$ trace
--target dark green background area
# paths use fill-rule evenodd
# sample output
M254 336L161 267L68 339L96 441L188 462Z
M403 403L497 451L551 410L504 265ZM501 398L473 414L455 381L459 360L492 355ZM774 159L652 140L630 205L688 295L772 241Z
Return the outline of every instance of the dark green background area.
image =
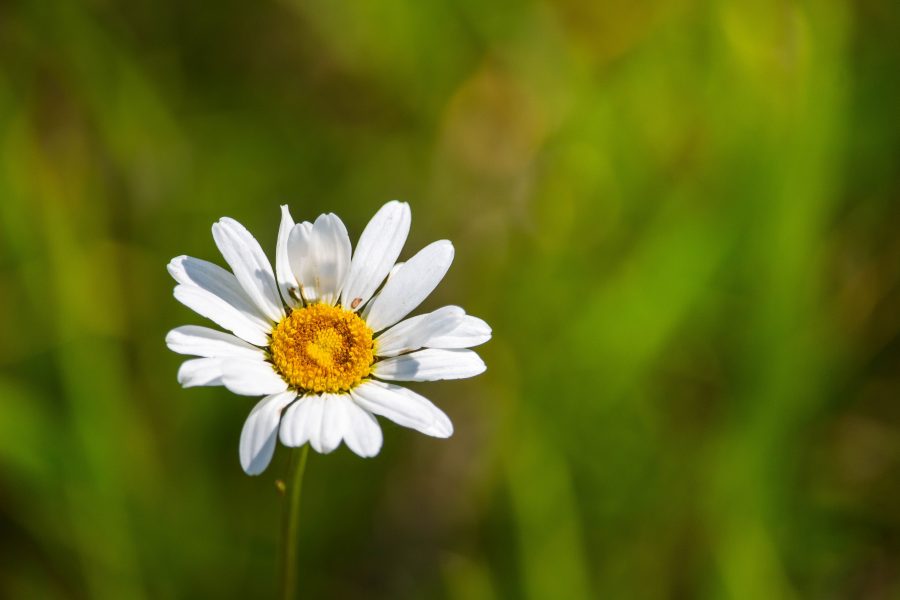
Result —
M188 254L221 263L209 226L224 214L247 224L272 258L282 202L302 221L329 210L342 216L354 241L379 205L394 198L410 201L414 221L403 259L434 239L452 239L457 260L425 309L456 303L492 324L495 338L479 350L489 368L480 378L413 386L449 413L457 432L448 440L431 439L382 420L386 439L380 456L363 461L345 449L310 457L303 508L300 584L306 598L446 598L451 599L900 598L900 10L895 0L598 2L575 0L477 2L300 0L209 3L93 0L0 3L0 598L267 598L273 595L285 449L260 478L242 474L237 451L241 424L255 401L216 388L182 390L174 378L181 358L165 349L164 333L175 326L204 321L174 301L165 265L175 255Z

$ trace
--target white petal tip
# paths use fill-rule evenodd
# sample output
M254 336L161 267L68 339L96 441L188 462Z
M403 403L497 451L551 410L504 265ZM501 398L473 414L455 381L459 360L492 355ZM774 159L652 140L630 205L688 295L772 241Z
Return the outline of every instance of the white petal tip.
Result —
M426 434L436 438L445 439L450 438L454 432L453 424L449 420L445 423L435 424Z
M350 450L357 456L364 459L370 459L376 457L380 452L380 448L372 452L362 451L358 452L352 449Z
M305 441L298 441L293 433L289 429L284 421L283 421L279 429L278 437L281 444L286 447L291 448L301 447Z
M257 476L263 473L267 465L260 468L255 465L249 465L241 464L242 468L245 473L250 476Z
M454 247L451 241L445 239L443 240L439 240L433 243L435 247L447 252L452 256L455 251Z

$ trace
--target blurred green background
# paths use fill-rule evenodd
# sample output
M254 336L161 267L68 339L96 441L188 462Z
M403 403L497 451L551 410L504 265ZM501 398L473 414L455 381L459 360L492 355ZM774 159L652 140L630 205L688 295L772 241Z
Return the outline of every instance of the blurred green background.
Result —
M452 271L424 308L457 303L494 326L494 339L480 349L489 371L477 379L418 386L455 420L456 435L443 442L386 423L383 453L363 461L342 448L330 456L311 455L303 507L300 584L307 598L579 599L584 598L899 598L900 582L900 6L894 0L592 2L587 0L411 1L284 0L273 2L9 2L0 3L0 598L264 598L273 596L284 448L261 478L245 477L238 463L238 434L253 401L216 388L181 390L174 376L181 359L163 345L167 329L202 320L173 300L165 264L183 253L222 263L209 233L212 222L226 214L248 225L272 257L281 202L301 221L331 210L343 217L354 241L376 208L393 197L411 201L414 223L404 258L433 239L450 238L458 250Z

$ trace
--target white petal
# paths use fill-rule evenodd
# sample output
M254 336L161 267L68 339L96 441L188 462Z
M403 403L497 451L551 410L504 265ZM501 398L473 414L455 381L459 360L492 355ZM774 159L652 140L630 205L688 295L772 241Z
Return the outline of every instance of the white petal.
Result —
M344 432L347 426L347 415L340 400L342 396L334 394L322 394L323 408L321 427L319 439L320 447L315 449L324 454L330 453L338 447L343 437Z
M255 396L273 394L285 391L288 387L285 382L276 372L273 365L262 360L238 358L223 359L222 369L223 373L222 378L224 386L234 393L240 395Z
M383 439L381 428L373 415L359 406L346 395L335 396L335 403L345 412L343 438L348 448L361 457L372 457L378 454L382 445Z
M454 251L452 244L445 239L428 245L409 260L403 266L386 284L373 303L366 320L368 325L375 331L379 331L397 322L418 306L433 290L445 275L453 259Z
M287 252L289 265L299 286L303 299L309 302L314 301L316 291L312 283L315 278L316 271L314 263L312 235L313 224L308 222L296 223L288 235Z
M482 344L491 339L492 331L490 326L482 319L469 315L465 315L453 330L447 333L429 338L423 346L433 348L468 348Z
M373 374L380 379L399 381L429 381L449 379L461 379L475 376L485 371L487 367L475 351L460 349L451 350L439 349L425 349L415 352L383 360L376 363L373 368Z
M166 337L166 342L170 350L178 353L206 357L230 357L263 358L264 354L262 350L230 334L205 327L197 326L181 326L170 331Z
M264 346L268 344L268 327L262 327L256 322L248 317L246 313L237 308L221 297L207 290L191 285L180 284L175 287L173 294L178 301L227 330L231 331L239 337L255 345Z
M319 453L328 453L335 450L343 439L351 450L360 456L371 457L378 453L382 444L382 432L374 416L354 403L347 394L323 394L306 396L287 410L281 424L280 438L283 444L290 447L296 447L308 442Z
M263 472L270 462L274 452L281 412L297 396L293 390L265 397L254 407L245 422L240 437L239 452L242 468L249 475L257 475Z
M220 298L243 314L263 331L267 331L271 328L269 318L253 303L243 290L235 277L232 273L213 263L199 259L182 255L174 258L169 262L167 269L177 283L202 289Z
M280 439L285 446L292 447L298 447L308 442L318 451L321 447L320 440L324 403L322 397L316 394L311 394L303 397L286 411L283 417L280 430Z
M434 437L446 438L453 434L453 427L451 421L444 413L428 400L415 392L393 384L371 380L363 383L350 391L352 399L362 408L370 412L384 417L402 426L408 427Z
M271 264L257 241L243 225L231 218L224 217L212 226L213 237L221 253L232 269L236 278L247 295L271 321L278 321L285 315Z
M339 217L334 214L326 214L317 218L313 226L312 238L314 243L314 254L316 259L318 300L328 304L337 304L351 261L352 247L346 227Z
M355 310L367 302L388 274L396 261L408 236L411 220L409 205L403 202L391 201L382 206L369 222L359 239L342 291L341 302L344 307Z
M402 353L416 350L425 346L427 341L436 337L448 334L455 330L465 315L463 309L455 306L446 306L430 313L409 318L393 326L376 338L376 355L384 357L395 356Z
M184 387L207 386L213 386L222 385L222 360L218 358L199 358L185 361L178 370L177 379L180 385Z
M381 294L378 292L376 292L368 303L364 305L363 309L360 313L360 316L366 321L371 308L375 303L375 299ZM391 279L403 266L406 262L397 262L392 268L390 272L387 277L386 282L391 280Z
M299 285L290 264L288 256L288 242L290 233L294 226L294 222L291 216L287 205L281 205L282 216L276 246L275 269L276 277L282 298L286 305L293 307L299 304Z
M400 261L395 264L391 269L391 270L388 275L386 281L390 281L390 280L400 269L405 263L404 261Z
M310 229L305 223L294 227L288 241L288 253L291 265L302 287L303 296L310 302L336 303L350 264L351 246L347 231L342 221L335 214L323 214L318 217Z

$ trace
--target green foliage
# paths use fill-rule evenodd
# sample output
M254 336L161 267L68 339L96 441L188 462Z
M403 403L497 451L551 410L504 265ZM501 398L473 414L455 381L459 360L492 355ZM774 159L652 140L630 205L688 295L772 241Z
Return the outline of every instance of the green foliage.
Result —
M440 442L385 423L385 447L377 458L363 461L345 450L310 457L303 507L300 586L307 598L879 598L900 596L900 324L899 319L900 13L890 0L801 2L446 2L287 0L279 3L57 2L0 5L0 596L14 598L216 598L273 596L284 448L261 478L245 477L236 457L240 427L253 402L216 388L181 390L174 378L180 360L163 345L166 330L200 319L173 300L165 264L183 253L220 262L208 226L224 214L244 222L272 254L282 202L301 220L329 210L342 215L354 240L377 207L393 197L411 201L414 223L405 256L439 237L454 241L457 262L426 308L457 303L494 326L494 339L481 349L489 370L479 378L422 388L457 424L454 438Z

